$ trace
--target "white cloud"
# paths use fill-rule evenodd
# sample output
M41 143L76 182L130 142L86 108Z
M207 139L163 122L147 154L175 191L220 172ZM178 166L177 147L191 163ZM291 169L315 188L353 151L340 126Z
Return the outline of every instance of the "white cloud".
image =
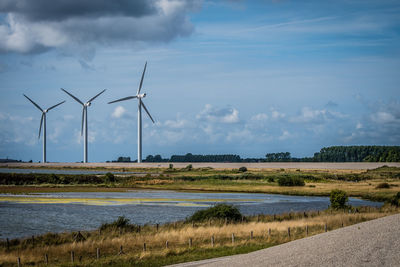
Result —
M290 132L286 130L284 130L280 136L277 138L280 140L284 140L288 139L292 137L292 134L288 133Z
M395 116L388 112L382 111L380 111L370 115L371 120L376 123L382 124L389 123L397 121L396 120Z
M169 128L174 128L179 129L184 128L189 126L189 122L186 120L182 119L178 119L176 120L169 120L165 121L164 126L168 127Z
M260 113L258 114L257 114L251 117L251 120L256 121L263 121L268 120L268 115L264 113Z
M280 112L273 108L271 108L271 118L275 120L277 120L285 118L286 115L285 114Z
M117 106L114 110L111 116L114 118L119 118L123 117L126 113L126 109L125 108L121 106Z
M226 124L238 123L239 121L239 113L237 109L233 108L215 108L211 105L206 103L205 107L196 117L198 120L211 122L228 123Z

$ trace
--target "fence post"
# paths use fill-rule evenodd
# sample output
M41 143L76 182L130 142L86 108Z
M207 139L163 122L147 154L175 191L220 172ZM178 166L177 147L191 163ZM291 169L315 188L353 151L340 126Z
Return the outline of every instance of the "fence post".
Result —
M71 251L71 262L74 263L74 258L75 254L74 256L74 251Z
M227 223L227 217L225 217L225 223L224 223L226 227Z
M251 231L250 234L250 239L253 239L253 231Z
M143 252L146 252L146 243L143 243Z
M290 227L288 227L288 235L289 239L291 235L290 231Z
M100 250L98 247L96 250L96 259L99 260L100 256Z
M233 232L232 235L232 246L235 242L235 236Z
M271 237L271 228L269 228L268 231L268 236Z
M6 240L7 248L7 252L10 248L10 245L8 237Z
M48 260L48 254L45 254L45 263L47 266L49 261Z
M307 224L306 226L306 235L307 237L309 233L309 229Z
M167 250L169 248L169 244L168 239L165 244Z
M118 255L120 255L124 254L123 250L123 246L121 244L120 249Z
M192 246L192 238L189 238L189 248L193 247Z
M20 267L21 267L21 262L20 257L18 257L17 262L17 266Z
M327 223L325 223L325 232L327 232Z
M212 235L211 238L211 246L214 247L214 243L215 239L214 241L214 235Z
M343 220L341 223L341 227L345 226L344 225Z
M32 247L36 246L35 245L35 240L33 234L31 238L32 240Z
M159 224L157 222L156 226L156 230L158 233L159 229Z

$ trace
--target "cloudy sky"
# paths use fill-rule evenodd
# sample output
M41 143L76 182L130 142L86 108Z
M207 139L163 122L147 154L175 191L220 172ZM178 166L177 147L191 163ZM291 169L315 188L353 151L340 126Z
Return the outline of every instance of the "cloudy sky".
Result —
M109 101L135 94L145 62L148 66L142 91L148 93L144 101L155 120L154 125L144 113L143 154L160 154L164 157L187 153L214 154L231 153L246 157L263 157L266 153L288 151L294 156L310 156L324 146L339 145L400 145L400 2L388 0L283 1L143 0L56 0L0 0L0 158L9 158L40 161L42 152L38 132L41 114L22 94L26 94L45 109L65 99L64 104L50 111L47 117L48 161L81 161L83 157L83 145L80 133L81 106L59 89L65 88L85 102L103 89L108 90L96 99L88 109L89 127L89 161L103 161L115 159L119 156L130 156L136 160L137 132L137 104L134 100L107 105Z

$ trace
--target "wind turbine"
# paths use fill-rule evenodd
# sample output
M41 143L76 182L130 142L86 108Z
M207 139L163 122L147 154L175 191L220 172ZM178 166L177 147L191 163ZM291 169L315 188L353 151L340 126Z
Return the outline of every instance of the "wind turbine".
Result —
M87 113L87 109L91 104L91 102L105 91L107 90L105 89L90 99L85 103L84 103L76 97L64 89L62 87L61 89L75 100L82 105L83 108L82 113L82 121L81 134L82 136L84 132L84 163L88 163L88 130Z
M39 109L42 113L39 130L38 140L40 137L42 126L43 124L43 155L42 162L45 163L47 162L46 155L46 116L47 112L56 107L64 103L66 101L63 101L47 109L44 109L44 110L37 104L27 96L24 94L23 94L33 105Z
M128 100L136 98L138 99L138 158L137 162L140 163L142 159L142 123L141 108L142 106L154 124L154 121L148 110L144 104L144 103L142 99L146 97L146 93L140 94L147 65L146 61L144 68L141 79L139 87L137 91L137 94L133 96L130 96L113 101L109 102L108 104L114 103L116 102Z

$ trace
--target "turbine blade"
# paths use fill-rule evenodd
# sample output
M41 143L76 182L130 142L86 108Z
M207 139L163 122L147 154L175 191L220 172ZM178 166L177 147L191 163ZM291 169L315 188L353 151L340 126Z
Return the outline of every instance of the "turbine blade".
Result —
M116 100L115 100L107 103L109 104L121 101L123 101L131 99L137 98L137 96L130 96L128 97L127 97Z
M141 100L141 104L150 118L151 119L153 123L155 123L152 117L144 104L143 100L142 102Z
M43 111L41 118L40 124L39 131L38 139L40 139L40 137L42 126L43 121L44 117L44 113L45 114Z
M84 105L82 112L82 118L81 133L81 137L83 135L84 121L86 109L86 108Z
M63 101L47 109L47 111L48 111L64 103L65 102L67 101Z
M24 94L23 94L29 101L41 111L43 112L43 109L37 104L27 96Z
M79 103L83 105L84 105L84 103L76 97L64 89L62 87L61 90L62 90L70 96Z
M105 89L98 94L90 99L88 102L91 102L105 91L107 90Z
M137 93L138 94L139 94L142 87L144 77L147 65L147 61L146 61L142 75L139 87Z

